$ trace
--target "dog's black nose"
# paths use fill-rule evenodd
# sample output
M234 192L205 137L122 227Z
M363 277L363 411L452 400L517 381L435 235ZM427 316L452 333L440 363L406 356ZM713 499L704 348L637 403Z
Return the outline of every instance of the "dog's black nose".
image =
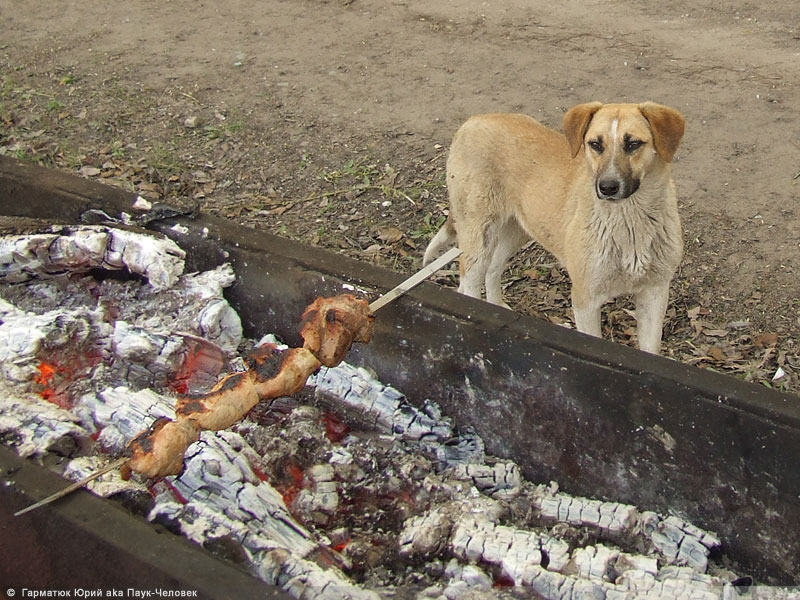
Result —
M598 181L597 187L600 194L605 197L613 197L618 193L620 189L620 184L618 180L612 179L606 179Z

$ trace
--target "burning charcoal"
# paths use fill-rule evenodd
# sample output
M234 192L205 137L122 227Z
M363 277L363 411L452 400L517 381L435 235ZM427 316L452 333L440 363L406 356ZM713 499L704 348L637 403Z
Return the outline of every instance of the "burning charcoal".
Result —
M103 497L108 497L123 493L141 494L149 496L147 488L140 483L132 480L124 480L119 471L115 470L105 474L87 484L87 488L97 495ZM105 457L93 456L84 456L70 460L63 473L64 478L74 481L79 481L101 470L109 462Z
M71 310L53 310L40 315L22 312L0 298L0 372L7 381L25 385L35 380L43 360L67 360L76 356L75 366L90 365L99 361L102 354L98 339L110 333L108 324L104 323L99 311Z
M683 566L688 566L701 573L706 572L710 552L721 545L717 537L694 526L674 516L670 516L664 519L652 512L643 512L640 516L641 527L644 534L649 536L654 546L665 558L668 564Z
M354 585L336 571L332 569L323 569L308 560L299 559L284 550L275 550L265 553L263 560L258 563L256 568L260 577L266 581L279 586L286 590L295 598L306 600L380 600L380 596L376 593Z
M212 270L184 275L169 289L155 290L146 287L136 290L136 297L129 302L114 302L119 283L104 282L104 295L111 294L110 304L120 313L120 319L154 332L179 332L192 334L216 345L229 355L234 355L242 341L242 320L224 297L223 290L231 285L236 277L231 265L227 263ZM144 303L135 313L129 308ZM106 294L105 288L112 288Z
M452 517L446 509L441 507L437 507L421 515L413 517L407 520L399 537L399 554L405 558L412 558L417 556L430 557L438 554L446 547L453 524Z
M658 560L654 557L630 554L620 552L613 562L612 566L615 580L623 574L629 571L637 571L655 576L658 572Z
M220 349L210 342L193 336L176 334L158 334L146 329L132 326L124 321L115 321L112 340L114 356L122 360L116 360L110 370L111 376L125 381L129 386L139 388L158 388L163 389L168 386L183 392L210 387L216 383L219 374L227 364L226 357Z
M304 347L314 353L323 365L333 367L343 361L353 342L368 343L371 338L374 318L367 302L348 294L325 298L318 298L308 306L302 316L302 327L301 334L304 340Z
M541 516L576 525L585 525L597 527L616 537L622 534L635 535L641 533L664 557L667 564L688 565L702 574L706 571L709 555L713 549L718 548L720 543L716 536L672 516L665 519L655 513L647 511L641 513L633 506L610 502L602 502L560 494L546 495L538 498L538 506Z
M634 592L636 597L674 599L695 598L703 600L715 600L721 598L732 598L738 596L731 586L719 578L700 574L691 568L668 566L663 568L655 577L648 573L640 571L627 571L618 578L616 588L620 588Z
M623 504L576 498L524 482L517 465L487 456L480 436L468 429L457 433L436 404L413 402L366 370L342 363L333 369L319 366L340 361L350 343L367 337L370 315L348 309L319 302L309 308L303 329L307 348L293 349L264 343L217 386L217 373L229 371L241 339L241 323L221 293L235 278L229 264L207 273L171 277L144 269L151 243L102 227L66 231L22 244L0 244L0 291L20 308L0 299L0 375L17 387L57 388L43 359L65 356L79 374L67 392L80 399L71 412L9 394L0 394L0 437L24 455L89 449L91 434L111 454L122 453L135 437L132 467L151 477L184 470L152 484L156 499L146 501L149 518L201 544L242 560L250 571L303 599L350 598L377 600L380 586L419 585L424 597L496 600L518 594L501 589L509 585L523 586L522 595L562 599L717 598L732 585L704 574L710 552L720 544L716 537L676 517L664 517ZM159 290L131 279L80 277L60 278L57 287L44 278L23 286L3 284L49 273L114 267L146 275ZM264 407L261 414L236 425L236 431L197 431L201 427L229 427L257 403ZM90 485L100 494L111 493L120 486L116 473ZM85 459L75 459L68 464L66 476L79 477L92 467ZM297 394L290 405L279 395L297 393L306 383L314 394ZM179 257L162 248L163 264L182 264ZM298 522L287 505L310 526ZM181 393L180 402L165 393Z
M639 570L654 576L658 573L658 564L655 559L642 556L630 555L621 552L620 550L608 547L602 544L597 544L576 549L573 553L571 566L567 568L565 572L575 575L584 579L615 582L619 575L628 570Z
M443 467L447 467L462 464L479 464L486 460L483 441L472 429L465 428L458 436L445 440L443 443L430 446Z
M482 562L498 566L515 582L523 581L528 566L535 565L546 565L547 570L560 571L569 563L569 546L564 542L552 537L501 525L496 525L480 515L467 515L461 517L456 523L450 539L450 547L456 557L472 562Z
M453 472L454 476L463 479L471 480L477 489L489 495L506 498L511 498L518 492L522 481L521 474L518 466L511 462L498 462L493 465L475 464L467 464L457 465Z
M69 455L88 439L89 432L78 425L78 420L73 414L50 403L32 396L23 397L17 395L3 385L0 394L0 440L15 447L16 452L23 457L39 457L53 451L61 455Z
M162 289L174 285L183 270L185 253L171 240L147 233L96 226L70 227L56 233L0 237L0 279L10 282L23 282L35 276L85 272L97 268L117 270L124 268L133 273L145 276L153 288Z
M358 423L367 428L375 428L385 433L390 433L410 441L433 440L444 441L452 438L452 427L445 421L437 421L407 402L405 396L393 388L383 384L365 370L354 367L345 362L335 368L321 368L308 384L315 387L315 395L322 404L329 406L338 414L349 415Z
M454 559L449 562L445 568L445 576L452 581L460 581L472 588L479 587L477 588L489 589L493 587L493 581L483 570L474 565L462 565Z
M206 302L197 314L197 324L199 335L203 338L215 343L228 352L233 353L242 341L242 326L241 321L237 314L226 300L222 298L215 298Z
M636 523L637 512L636 507L612 502L604 502L574 497L564 494L556 494L554 495L546 495L539 500L538 507L542 516L548 518L574 525L585 525L598 527L613 534L618 534L630 531Z
M255 474L246 457L256 460L256 454L239 435L231 432L204 432L199 443L188 452L185 471L171 483L178 497L177 502L166 493L159 496L150 518L159 521L176 523L184 534L200 543L210 537L217 538L225 536L240 543L250 557L254 569L266 581L279 584L299 598L378 598L375 594L357 588L335 569L324 569L307 559L319 548L309 532L296 522L288 512L279 493Z
M320 525L326 525L338 508L340 503L334 469L331 464L320 464L312 467L305 472L309 484L299 492L294 503L297 510L313 522Z
M251 552L276 547L286 548L302 556L308 556L317 546L307 531L295 521L286 508L280 494L266 482L262 482L255 473L246 457L256 456L247 443L237 434L230 432L203 432L199 443L190 448L186 458L184 473L172 481L172 485L182 498L189 499L184 506L188 511L193 507L207 509L206 518L229 530ZM153 516L160 512L160 502L154 509ZM173 511L173 517L181 517Z
M91 427L97 427L100 431L98 442L108 451L113 454L121 454L133 438L143 429L147 428L157 419L174 416L174 399L159 395L149 389L136 392L124 387L111 388L96 394L88 394L80 398L75 410L81 417L82 422Z

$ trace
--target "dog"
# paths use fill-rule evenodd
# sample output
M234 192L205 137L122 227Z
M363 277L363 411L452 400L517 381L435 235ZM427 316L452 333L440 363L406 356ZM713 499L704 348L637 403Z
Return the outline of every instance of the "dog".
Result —
M620 295L633 294L636 306L638 348L651 353L660 353L663 322L668 301L669 285L683 256L683 234L670 167L685 132L685 119L679 111L650 101L639 104L605 104L594 102L573 107L563 116L563 135L522 114L487 114L470 117L455 134L447 160L446 179L450 204L450 215L425 250L424 265L455 243L461 250L459 292L480 299L483 284L488 302L507 307L502 297L501 276L510 257L532 238L555 256L570 276L573 314L577 330L601 338L601 305Z

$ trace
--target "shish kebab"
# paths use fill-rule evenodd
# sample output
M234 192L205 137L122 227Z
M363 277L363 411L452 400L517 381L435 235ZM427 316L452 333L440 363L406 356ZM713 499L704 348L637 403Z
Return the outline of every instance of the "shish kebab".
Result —
M301 335L304 341L303 348L282 349L270 342L254 349L246 359L247 371L228 374L208 393L183 395L177 399L175 420L167 418L159 419L129 442L124 456L89 476L15 513L18 516L52 502L82 487L106 473L120 467L125 480L134 471L152 479L179 474L183 471L184 454L190 445L198 440L202 430L220 430L228 428L243 418L261 401L295 394L303 388L308 377L322 366L333 367L343 360L353 342L369 343L371 337L375 311L404 294L459 256L461 252L458 248L453 248L370 304L349 294L317 299L307 307L302 316Z

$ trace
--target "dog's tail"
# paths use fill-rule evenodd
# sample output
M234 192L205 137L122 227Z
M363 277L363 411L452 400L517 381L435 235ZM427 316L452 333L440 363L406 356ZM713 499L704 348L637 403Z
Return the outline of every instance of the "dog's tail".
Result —
M425 251L423 261L423 266L427 265L445 251L449 247L454 245L456 238L456 231L449 216L445 222L429 243Z

